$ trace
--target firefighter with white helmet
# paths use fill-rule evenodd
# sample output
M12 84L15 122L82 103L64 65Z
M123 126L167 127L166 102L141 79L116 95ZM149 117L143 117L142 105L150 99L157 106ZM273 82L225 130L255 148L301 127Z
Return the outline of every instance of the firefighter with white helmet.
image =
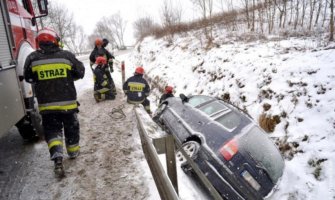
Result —
M77 96L74 81L84 77L85 69L83 63L76 59L75 55L69 51L63 50L59 47L60 39L57 33L51 29L45 28L39 31L36 39L40 48L32 53L26 59L24 67L24 75L27 82L34 84L36 97L39 105L39 110L42 117L42 124L44 129L45 139L48 145L51 159L55 164L55 174L60 177L64 176L64 170L62 162L63 158L63 146L66 146L67 153L70 158L74 158L78 156L80 147L79 142L80 137L79 132L79 122L77 118L78 108ZM65 137L65 145L63 145L63 128Z
M127 102L133 104L142 104L147 112L151 114L150 106L150 102L147 98L149 95L150 91L150 87L146 80L143 77L144 71L143 67L137 67L135 70L134 76L131 77L127 79L127 80L123 85L123 90L127 96Z

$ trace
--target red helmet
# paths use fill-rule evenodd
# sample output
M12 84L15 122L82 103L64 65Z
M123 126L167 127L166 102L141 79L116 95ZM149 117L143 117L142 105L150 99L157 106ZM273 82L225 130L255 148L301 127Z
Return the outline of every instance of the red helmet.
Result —
M49 42L53 43L58 46L59 44L60 38L57 33L53 30L49 28L44 28L40 30L37 35L36 39L38 43L45 42Z
M98 46L102 45L103 44L103 40L99 38L98 37L95 41L95 45Z
M144 70L143 67L137 67L135 71L136 74L140 74L143 75L144 74Z
M107 62L105 57L100 56L96 58L96 62L95 63L99 65L105 65Z
M173 87L171 86L166 86L165 89L165 93L172 93L173 91Z

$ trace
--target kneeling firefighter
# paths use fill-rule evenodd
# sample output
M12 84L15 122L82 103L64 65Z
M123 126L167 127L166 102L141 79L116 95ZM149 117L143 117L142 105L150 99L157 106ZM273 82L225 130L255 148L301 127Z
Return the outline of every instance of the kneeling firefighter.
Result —
M135 70L134 76L131 77L127 79L127 80L123 85L123 90L126 95L127 95L127 102L131 104L142 104L149 115L150 114L151 114L150 106L150 102L147 98L149 95L150 91L150 87L148 83L143 77L144 71L143 67L137 67Z
M94 97L97 102L99 102L105 100L114 100L115 96L113 92L113 88L115 91L115 89L112 78L107 74L110 73L104 69L107 67L107 61L105 57L100 56L96 58L96 63L95 61L96 66L94 70L93 69L94 77Z

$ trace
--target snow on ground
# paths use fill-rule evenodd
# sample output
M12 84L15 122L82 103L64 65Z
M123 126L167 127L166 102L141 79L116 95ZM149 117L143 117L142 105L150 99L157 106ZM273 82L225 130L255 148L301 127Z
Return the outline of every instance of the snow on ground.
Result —
M335 139L335 49L326 50L318 46L319 42L312 39L303 39L293 38L284 40L268 41L257 41L245 43L223 36L218 37L214 42L217 46L207 50L203 49L198 37L184 36L176 38L172 45L160 39L147 38L135 48L135 51L126 58L126 67L128 75L134 71L135 66L142 65L148 79L157 84L162 88L166 85L171 85L175 88L176 94L203 94L225 98L229 97L230 101L242 108L246 109L256 121L263 112L263 104L268 103L272 106L265 114L280 117L280 122L269 136L280 145L286 162L286 168L278 189L271 198L275 200L280 199L335 199L335 148L333 144ZM153 110L156 107L161 93L155 88L150 96Z
M142 151L141 144L136 125L136 121L132 106L125 103L125 98L120 89L120 82L121 78L117 79L119 72L114 73L118 94L116 100L96 103L93 97L93 80L87 56L79 58L84 61L86 72L84 79L75 82L77 88L80 105L78 117L80 124L81 140L80 138L81 154L74 160L69 159L65 152L64 159L64 165L66 173L66 177L60 180L54 176L53 163L50 159L47 144L41 140L33 144L22 144L22 140L15 127L11 129L0 141L0 199L37 200L65 200L120 199L144 199L155 200L159 197ZM121 115L121 108L125 116Z
M282 150L286 163L285 171L277 190L270 199L275 200L328 200L335 199L335 148L333 144L335 140L335 95L334 91L335 81L335 49L326 50L317 47L317 43L311 40L291 39L282 41L254 42L246 43L229 41L229 38L220 37L215 42L218 46L205 51L196 37L176 38L175 45L167 45L165 41L148 38L130 54L116 55L117 60L126 62L126 77L132 76L136 65L143 65L148 79L162 87L168 84L175 87L176 94L205 94L228 98L234 103L247 110L256 121L263 110L264 102L273 105L266 115L280 115L280 122L269 136L280 145L287 144ZM64 159L67 177L60 181L53 177L53 163L48 159L47 146L43 141L34 145L36 152L32 155L35 159L30 162L22 178L16 178L16 184L24 184L22 191L18 191L6 184L5 191L7 197L18 197L14 199L146 199L153 200L160 199L142 151L132 106L125 103L125 98L121 90L121 73L118 67L112 75L118 88L117 100L96 103L93 98L93 80L87 56L82 56L87 71L84 78L76 82L80 107L79 117L81 128L81 155L75 160ZM210 199L201 188L178 168L179 188L181 199ZM161 93L154 87L150 97L152 111L156 108ZM116 119L112 111L124 105L123 111L126 115L126 119ZM164 156L160 156L164 167Z
M116 69L113 75L118 90L118 94L115 101L105 101L100 103L96 103L93 97L93 77L87 60L83 57L78 58L83 60L86 68L85 78L76 82L76 87L79 95L80 109L79 118L81 126L81 154L79 158L73 166L69 166L73 176L65 179L69 184L78 183L72 189L76 192L70 195L71 199L150 199L152 196L156 198L157 192L155 188L151 188L146 184L153 181L147 169L148 168L141 147L141 145L136 125L136 120L133 110L133 106L125 103L126 99L123 93L120 89L121 83L120 71ZM123 111L121 112L113 112L114 111ZM125 117L121 114L123 112Z

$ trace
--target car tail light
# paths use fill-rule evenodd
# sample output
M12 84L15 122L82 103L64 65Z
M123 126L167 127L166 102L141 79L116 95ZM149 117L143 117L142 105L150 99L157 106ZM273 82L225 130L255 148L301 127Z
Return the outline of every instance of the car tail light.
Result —
M241 175L253 188L257 191L259 190L261 186L259 184L252 176L248 171L244 170L241 174Z
M224 159L228 161L231 160L234 155L238 152L238 146L236 140L233 139L228 142L223 146L222 146L220 150L219 150L221 154L224 158Z

